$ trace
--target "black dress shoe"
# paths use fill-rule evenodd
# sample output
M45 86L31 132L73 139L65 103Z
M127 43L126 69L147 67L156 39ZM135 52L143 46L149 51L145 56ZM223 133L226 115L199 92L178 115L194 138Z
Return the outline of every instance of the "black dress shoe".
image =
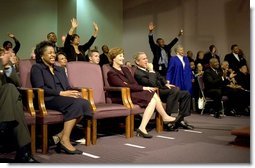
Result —
M220 113L219 112L215 112L214 115L215 118L220 119L221 119Z
M190 125L183 121L182 120L179 124L179 128L187 129L192 130L194 129L194 126Z
M137 136L140 136L144 138L152 138L153 136L149 134L147 134L143 132L139 129L137 129Z
M166 131L170 131L177 132L178 130L178 125L177 127L175 123L173 124L169 124L165 126L166 130Z
M77 149L76 149L73 151L72 151L68 149L60 142L57 144L56 152L59 153L63 151L67 154L82 154L83 152Z
M23 156L17 157L15 159L15 163L41 163L39 162L35 159L33 158L31 154L27 153L26 152Z

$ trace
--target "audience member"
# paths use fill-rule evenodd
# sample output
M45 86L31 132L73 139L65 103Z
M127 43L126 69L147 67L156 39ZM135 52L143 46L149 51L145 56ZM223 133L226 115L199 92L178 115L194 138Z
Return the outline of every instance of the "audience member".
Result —
M66 75L68 76L66 65L67 65L67 59L65 53L60 51L60 53L59 51L56 55L57 66L58 65L64 68L65 70Z
M2 48L0 48L0 135L1 139L6 137L8 134L12 134L15 139L17 148L16 153L15 162L22 163L38 163L31 154L31 147L30 149L31 143L30 134L26 123L23 110L23 106L21 96L19 92L16 87L20 86L19 85L19 80L15 70L10 64L10 57L9 53Z
M236 82L240 85L242 86L242 88L248 91L250 91L250 74L246 65L242 65L239 69L239 71L238 71L236 76L235 77Z
M45 104L47 108L59 111L63 113L64 117L64 129L53 138L56 142L58 147L58 152L63 151L68 154L82 154L82 152L73 146L70 141L70 135L73 128L77 122L79 122L83 115L84 116L90 118L92 114L89 103L87 100L81 98L80 94L77 90L73 90L70 86L63 68L54 65L56 57L54 47L51 43L47 41L43 41L37 45L35 50L36 58L37 63L32 66L31 71L31 83L33 87L38 88L43 88L45 93Z
M196 67L199 62L203 67L204 69L205 67L205 62L204 55L204 51L201 50L197 52L197 55L195 61L195 63Z
M109 52L109 58L112 63L112 69L108 72L107 77L108 75L108 81L111 86L124 87L129 87L131 91L131 98L133 103L137 104L141 107L145 108L140 126L137 130L137 136L141 136L144 138L152 138L152 135L148 134L146 127L149 121L153 114L155 109L159 112L162 117L164 122L170 123L175 121L175 117L168 116L164 109L162 105L162 103L159 97L155 92L155 88L138 85L136 81L127 67L122 67L124 58L123 49L119 48L112 48Z
M149 43L151 50L153 54L153 64L155 71L159 72L161 75L165 77L167 72L168 65L169 65L168 63L171 57L171 48L178 42L178 38L183 35L183 30L180 30L178 37L174 38L169 44L165 45L165 41L161 38L158 38L155 44L153 37L153 30L155 29L155 25L151 22L148 27L149 31Z
M159 73L154 71L152 63L148 63L148 59L146 54L143 52L138 52L138 53L134 55L134 61L138 68L136 70L134 74L134 76L139 85L143 85L141 86L158 87L159 89L159 95L162 101L166 103L166 111L168 115L170 115L174 113L178 113L178 115L174 124L173 125L169 125L168 130L174 130L180 127L186 129L193 129L193 126L190 125L185 122L184 121L184 117L189 116L190 114L191 97L189 93L189 92L180 90L174 85L172 85L166 82L165 78L160 75Z
M100 56L98 50L94 49L90 50L89 50L88 54L89 62L95 64L99 64L100 60Z
M189 60L189 62L193 62L192 61L194 62L193 56L193 52L190 50L188 51L187 52L187 56Z
M89 40L88 42L83 45L79 45L80 41L80 38L78 34L74 34L74 32L78 26L78 21L74 18L72 19L71 20L71 27L66 37L64 45L64 50L66 54L68 62L69 61L86 61L86 57L85 52L91 47L95 40L97 36L99 30L97 24L94 22L93 21L94 30L93 34Z
M246 107L248 107L250 102L250 97L249 93L243 90L241 86L236 83L234 78L236 74L232 71L229 72L229 71L226 65L225 67L227 68L223 69L219 68L219 63L217 59L213 57L210 61L210 68L206 69L203 76L205 87L205 93L206 95L214 100L213 104L213 108L215 111L215 116L216 118L220 118L219 111L220 113L221 107L221 100L223 95L226 95L228 98L227 108L226 106L227 112L226 110L227 115L239 115L243 113Z
M209 47L209 51L204 54L204 58L205 68L208 68L209 66L209 60L212 58L217 58L220 64L220 58L217 54L217 50L215 45L210 45Z
M15 34L9 33L8 32L8 36L13 39L15 43L15 47L13 49L13 46L11 42L9 41L4 41L3 46L4 49L8 51L10 49L12 49L15 54L17 54L18 50L19 52L20 47L20 43L18 39L13 35Z
M227 84L224 90L223 94L227 95L229 97L229 101L226 106L226 110L228 114L233 115L239 115L244 114L246 108L248 108L250 104L250 96L249 92L242 87L236 80L237 73L231 69L229 69L229 65L227 61L223 61L221 68L223 75L223 79L225 79L227 80L226 84Z
M103 53L101 54L100 55L100 60L99 64L101 67L105 64L109 64L109 60L108 56L109 52L109 49L107 45L103 45L102 48Z
M199 76L203 76L204 70L203 72L203 67L201 63L198 63L196 67L195 76L195 77Z
M61 49L61 47L59 47L56 45L57 41L57 37L55 33L53 32L51 32L47 34L47 40L53 44L55 52L56 53L62 50L64 49Z
M224 86L224 81L222 75L219 70L219 62L217 58L211 58L209 62L209 68L206 69L204 73L203 78L205 88L204 90L205 96L209 97L209 98L213 99L212 106L213 111L215 119L216 118L220 118L220 112L222 109L221 101L223 93L222 94L222 90Z
M231 53L227 54L224 59L226 62L227 60L229 64L229 68L236 72L238 72L239 68L243 65L247 65L246 60L243 56L243 54L240 54L240 50L238 45L236 44L235 44L231 46Z
M184 56L184 50L182 46L179 46L175 48L175 50L176 56L173 56L170 61L168 67L166 78L170 83L180 88L180 90L184 90L189 91L189 92L192 96L192 72L190 66L189 60L188 60L187 56Z

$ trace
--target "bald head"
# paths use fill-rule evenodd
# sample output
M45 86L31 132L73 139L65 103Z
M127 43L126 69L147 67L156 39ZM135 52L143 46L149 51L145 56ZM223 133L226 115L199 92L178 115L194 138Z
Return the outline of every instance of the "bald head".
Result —
M219 67L219 63L218 59L214 58L211 58L209 62L211 68L218 69Z

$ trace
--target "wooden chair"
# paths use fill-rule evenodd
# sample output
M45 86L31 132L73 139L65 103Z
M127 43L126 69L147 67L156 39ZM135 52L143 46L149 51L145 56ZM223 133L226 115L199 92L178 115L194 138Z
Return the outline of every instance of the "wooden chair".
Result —
M44 99L44 90L40 88L32 88L32 86L30 80L30 73L32 65L35 63L35 60L28 59L24 59L19 61L19 69L20 81L22 88L29 88L33 89L34 95L34 103L38 105L36 112L36 125L38 125L41 127L42 141L42 153L45 154L48 152L48 126L49 124L53 124L62 123L63 121L63 116L61 112L53 110L47 109L46 110Z
M69 82L72 87L76 87L80 88L84 87L88 89L89 95L89 99L93 111L92 124L91 133L92 131L92 145L96 144L97 136L97 120L102 119L108 118L125 117L125 134L126 138L130 138L130 112L129 105L127 97L127 88L109 87L104 87L103 77L100 66L95 64L92 64L88 62L77 61L75 62L68 62L67 66L68 78ZM110 92L119 92L121 95L120 99L122 104L110 103L106 101L106 95ZM90 130L90 125L87 125L87 130Z

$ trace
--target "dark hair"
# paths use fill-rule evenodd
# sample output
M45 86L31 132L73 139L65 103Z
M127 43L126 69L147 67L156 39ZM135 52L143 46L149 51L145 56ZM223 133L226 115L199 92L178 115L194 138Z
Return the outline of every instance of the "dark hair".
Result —
M60 51L56 53L56 60L57 62L59 58L57 57L60 55L64 55L66 58L66 56L65 52L61 51Z
M233 44L232 46L231 44L231 50L235 49L233 48L239 46L237 44Z
M40 42L40 43L36 45L36 47L34 51L36 56L36 61L37 63L41 63L42 61L41 57L43 54L45 50L45 48L49 46L54 47L54 46L51 42L47 41L44 41Z
M76 36L77 37L81 37L77 34L73 34L70 39L71 42L73 42Z
M9 41L4 41L3 46L5 49L7 45L10 44L11 44L12 47L12 43Z
M57 35L53 32L51 32L47 34L47 38L48 40L51 34Z
M210 45L209 48L210 53L214 47L215 49L215 45Z
M161 38L158 38L156 41L158 44L160 40L164 40Z

